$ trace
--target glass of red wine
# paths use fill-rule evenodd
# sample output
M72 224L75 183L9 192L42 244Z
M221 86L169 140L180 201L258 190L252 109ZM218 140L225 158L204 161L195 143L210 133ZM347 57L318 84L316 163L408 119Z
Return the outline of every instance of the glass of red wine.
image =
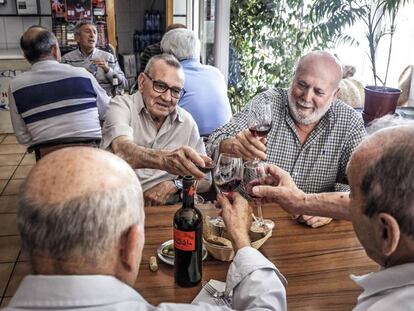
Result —
M244 163L244 175L243 179L244 189L255 204L257 208L257 214L258 216L254 223L259 227L265 228L265 230L270 230L274 228L274 222L271 220L263 218L262 209L262 202L261 198L254 195L252 190L254 186L261 185L265 185L267 176L265 167L265 163L256 160L254 161L248 161Z
M262 138L266 138L271 129L272 125L272 107L271 103L254 102L250 105L249 112L247 121L247 125L251 133L256 137L260 139Z
M220 192L226 195L233 191L237 189L241 182L243 178L243 169L242 158L227 154L222 153L219 157L213 175L214 181L216 186Z

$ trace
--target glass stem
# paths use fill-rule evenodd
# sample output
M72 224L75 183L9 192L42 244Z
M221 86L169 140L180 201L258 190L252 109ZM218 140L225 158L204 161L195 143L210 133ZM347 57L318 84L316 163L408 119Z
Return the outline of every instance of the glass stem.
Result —
M257 208L258 220L260 225L263 225L264 223L264 221L262 211L262 203L261 205L262 200L260 199L255 199L255 204Z

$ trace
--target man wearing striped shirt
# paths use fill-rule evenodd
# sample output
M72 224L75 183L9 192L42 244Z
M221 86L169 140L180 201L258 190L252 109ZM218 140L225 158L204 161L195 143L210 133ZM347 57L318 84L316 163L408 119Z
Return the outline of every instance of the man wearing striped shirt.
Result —
M30 145L61 138L101 138L100 120L104 120L105 112L110 99L91 74L85 70L60 63L61 56L59 46L55 36L45 28L40 26L32 26L22 35L20 44L26 58L32 65L31 70L15 77L10 84L10 108L12 124L17 138L21 144Z

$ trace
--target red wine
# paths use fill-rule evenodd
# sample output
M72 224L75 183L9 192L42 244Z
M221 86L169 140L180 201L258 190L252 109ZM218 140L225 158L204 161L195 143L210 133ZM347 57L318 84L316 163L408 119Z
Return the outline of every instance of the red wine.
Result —
M184 176L183 181L183 206L175 213L173 221L174 235L174 247L175 251L174 270L175 282L182 287L191 287L195 286L201 281L202 275L202 214L194 205L194 196L195 192L194 185L194 178L191 176Z
M213 170L216 166L217 165L213 162L209 163L205 163L205 167L204 168L197 165L196 165L199 170L206 174L207 173L208 173Z
M238 178L225 182L221 183L217 183L216 181L216 186L218 187L220 191L226 194L231 192L235 190L240 184L241 183L241 179L236 179Z
M255 137L260 138L266 137L268 133L269 133L271 129L271 125L269 124L265 124L267 125L257 125L250 128L249 129L250 131Z

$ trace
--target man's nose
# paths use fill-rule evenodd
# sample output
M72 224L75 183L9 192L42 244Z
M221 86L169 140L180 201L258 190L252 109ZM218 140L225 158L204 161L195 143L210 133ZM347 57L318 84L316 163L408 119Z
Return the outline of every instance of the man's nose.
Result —
M304 101L307 102L311 102L312 100L312 98L313 94L311 89L309 88L307 89L305 89L303 93L303 97L302 95Z
M167 89L163 94L162 92L161 96L164 101L170 102L172 101L171 90L172 89Z

